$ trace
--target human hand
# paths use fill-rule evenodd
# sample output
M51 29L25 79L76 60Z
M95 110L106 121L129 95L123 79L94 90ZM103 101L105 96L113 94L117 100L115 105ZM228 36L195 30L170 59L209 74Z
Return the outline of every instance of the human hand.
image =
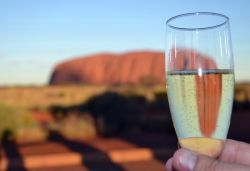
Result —
M250 171L250 144L245 143L232 140L227 140L225 144L224 148L218 159L215 159L202 155L196 153L186 149L181 149L177 150L172 158L170 158L166 164L166 171Z

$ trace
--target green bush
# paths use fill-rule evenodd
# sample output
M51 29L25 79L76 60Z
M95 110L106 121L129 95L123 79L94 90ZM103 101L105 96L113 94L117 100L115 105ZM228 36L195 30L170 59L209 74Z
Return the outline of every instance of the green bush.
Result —
M20 142L29 142L34 141L43 140L47 137L45 133L42 129L37 122L35 122L30 113L27 111L21 108L8 106L6 105L0 104L0 138L2 141L4 134L6 132L10 133L11 137L7 137Z

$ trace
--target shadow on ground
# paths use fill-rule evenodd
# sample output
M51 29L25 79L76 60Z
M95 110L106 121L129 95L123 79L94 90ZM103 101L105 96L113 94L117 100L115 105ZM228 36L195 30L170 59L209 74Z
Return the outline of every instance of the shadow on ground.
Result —
M82 142L83 141L79 142L75 140L70 140L65 138L57 132L55 131L50 131L49 134L48 141L56 142L62 144L71 150L71 151L76 152L82 155L82 165L88 169L88 170L95 171L100 170L100 168L102 168L106 170L115 171L123 171L124 169L118 165L112 162L107 154L89 145ZM100 160L99 164L97 166L96 163L91 162L91 158L90 158L88 162L88 157L92 157L89 155L95 154L98 158L97 160ZM99 165L101 164L102 166Z
M9 160L6 171L26 171L23 160L22 155L19 153L16 142L12 140L13 138L12 132L8 130L5 130L3 133L2 145L3 149L5 152L6 158Z

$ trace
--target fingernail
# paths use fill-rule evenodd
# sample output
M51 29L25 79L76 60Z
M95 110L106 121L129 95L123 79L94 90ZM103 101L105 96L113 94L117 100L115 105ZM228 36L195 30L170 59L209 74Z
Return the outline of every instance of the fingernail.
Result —
M193 153L191 151L187 150L184 149L180 155L180 163L183 168L188 171L193 171L195 167L197 159L197 156Z

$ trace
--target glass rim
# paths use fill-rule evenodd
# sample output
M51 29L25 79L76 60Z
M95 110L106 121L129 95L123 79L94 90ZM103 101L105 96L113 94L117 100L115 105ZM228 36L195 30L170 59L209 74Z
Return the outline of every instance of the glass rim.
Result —
M185 13L174 16L170 18L166 21L167 26L168 26L173 29L180 30L185 30L189 31L198 30L205 30L219 27L224 25L229 22L229 17L226 16L226 15L218 13L212 12L192 12L190 13ZM170 22L179 18L189 16L197 16L199 15L203 15L218 16L225 19L224 20L224 21L218 24L216 24L206 27L178 27L171 24Z

